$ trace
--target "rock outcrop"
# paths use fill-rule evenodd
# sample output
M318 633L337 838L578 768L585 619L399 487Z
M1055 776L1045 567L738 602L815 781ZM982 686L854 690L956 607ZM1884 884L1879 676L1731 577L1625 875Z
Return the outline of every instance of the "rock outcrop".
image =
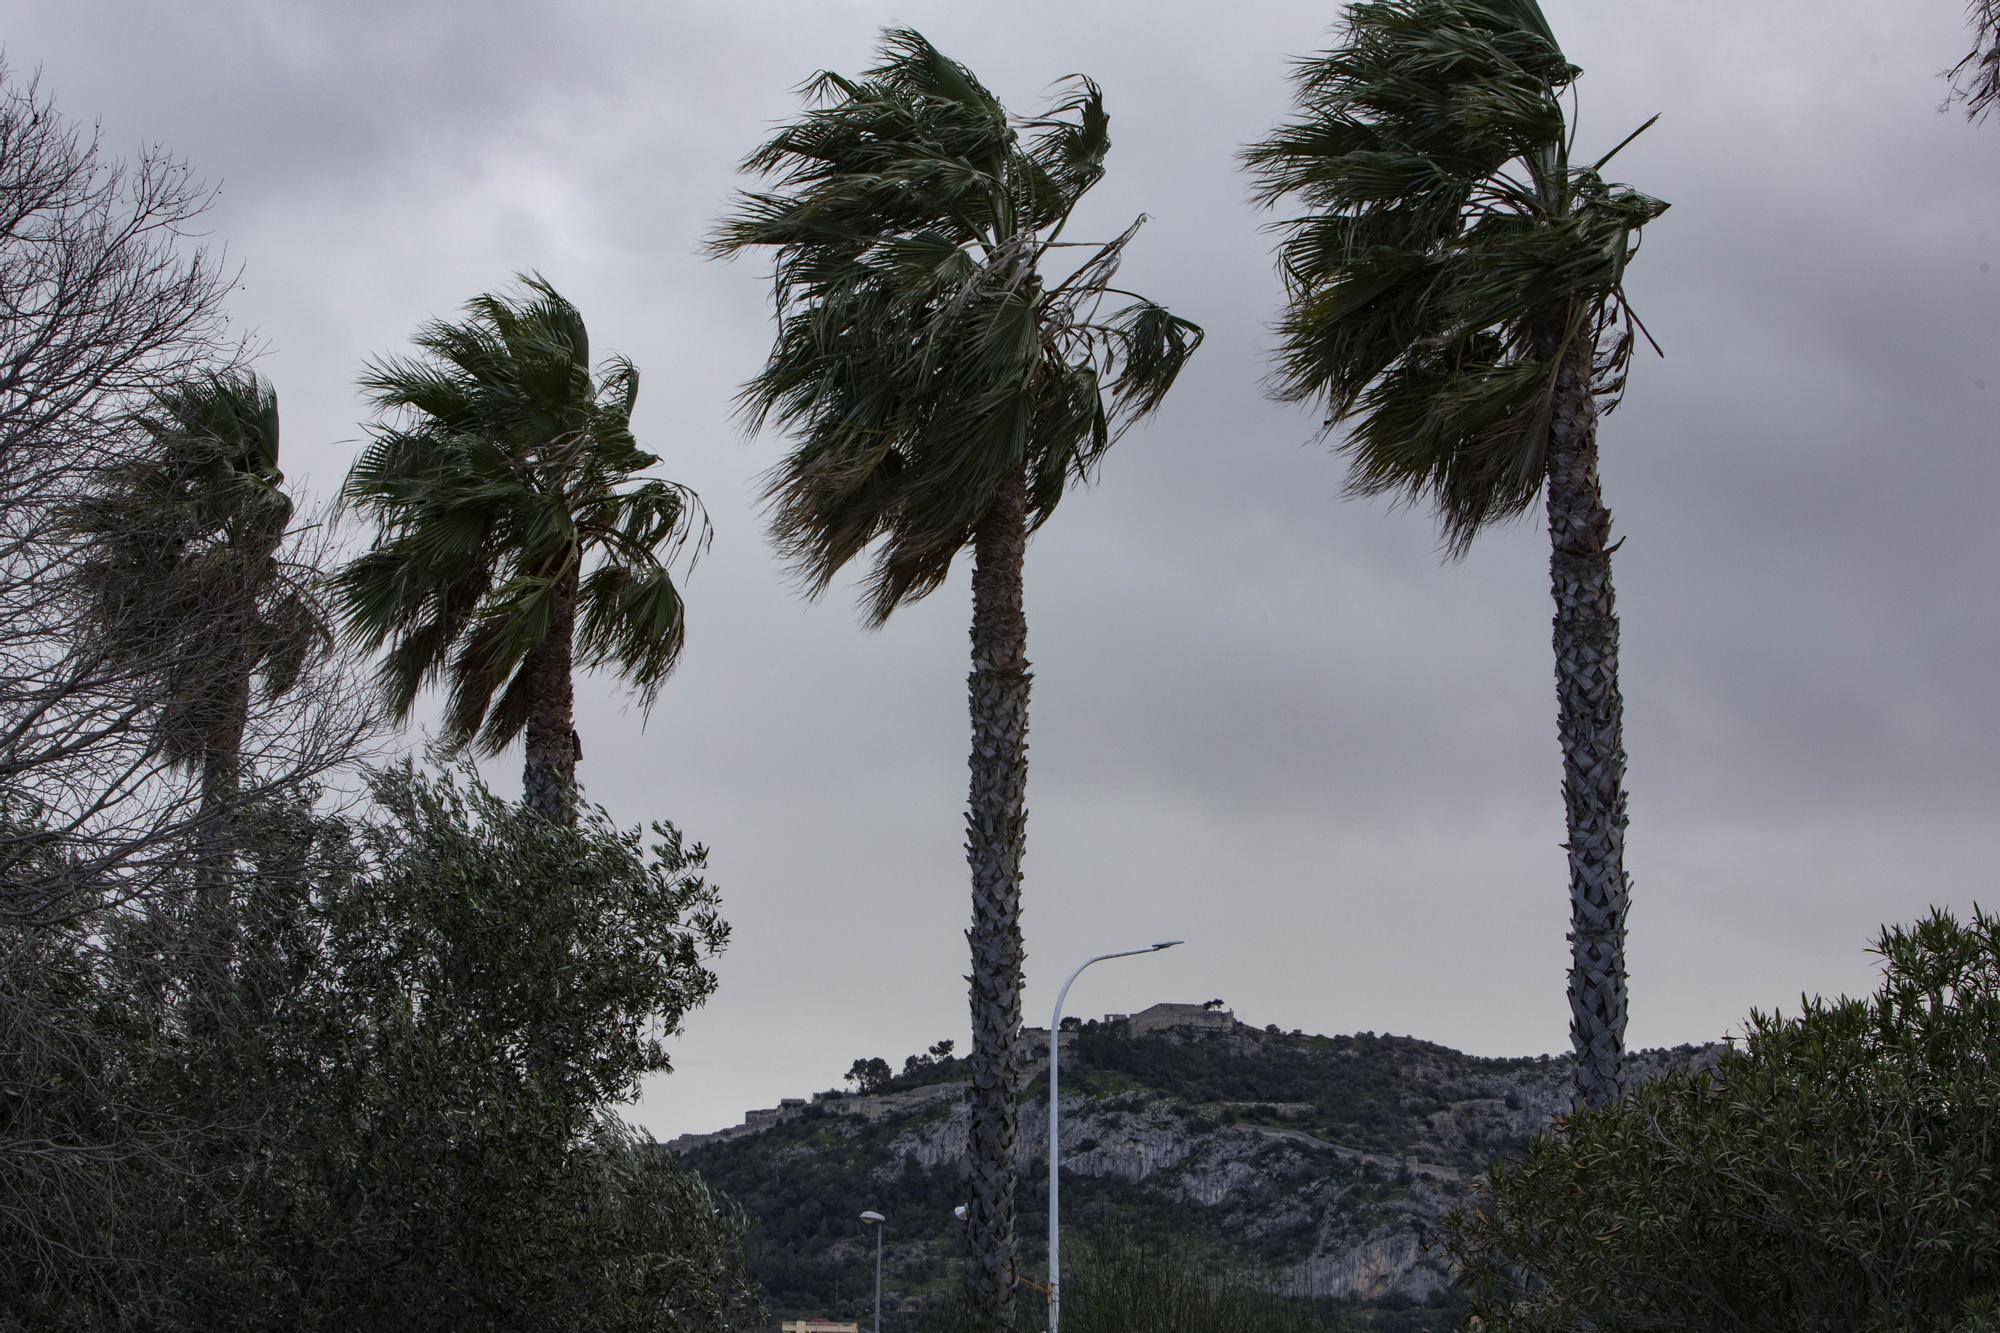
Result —
M1520 1147L1570 1107L1567 1058L1484 1060L1404 1037L1312 1037L1217 1023L1210 1012L1201 1021L1130 1036L1124 1023L1091 1025L1065 1046L1062 1110L1065 1219L1143 1218L1154 1231L1164 1222L1281 1292L1309 1298L1422 1304L1447 1291L1449 1272L1431 1240L1446 1214L1467 1200L1488 1162ZM844 1195L832 1209L879 1208L899 1222L900 1261L910 1275L950 1272L954 1238L931 1217L946 1214L963 1158L969 1116L949 1064L929 1072L935 1080L870 1096L822 1097L715 1135L677 1139L698 1169L764 1219L772 1242L793 1241L809 1264L827 1194ZM1020 1115L1024 1219L1041 1212L1048 1144L1046 1086L1036 1065ZM1667 1067L1712 1063L1718 1048L1684 1048L1632 1057L1634 1077L1649 1078ZM1032 1224L1023 1227L1024 1256L1032 1263L1039 1241ZM830 1256L851 1240L843 1234L821 1247Z

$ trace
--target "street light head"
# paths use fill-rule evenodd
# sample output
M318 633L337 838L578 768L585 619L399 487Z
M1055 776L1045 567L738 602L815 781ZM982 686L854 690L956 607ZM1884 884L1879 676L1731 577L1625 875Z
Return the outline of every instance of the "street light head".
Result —
M1154 943L1151 947L1155 952L1176 946L1186 942L1182 940L1170 940Z
M883 1215L872 1210L862 1212L859 1216L860 1220L869 1225L881 1225L885 1220Z

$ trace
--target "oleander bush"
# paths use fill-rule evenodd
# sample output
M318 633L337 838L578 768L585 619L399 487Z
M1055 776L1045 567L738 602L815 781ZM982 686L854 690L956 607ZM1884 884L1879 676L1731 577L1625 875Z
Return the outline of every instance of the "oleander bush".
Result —
M1612 1105L1561 1122L1518 1159L1493 1168L1480 1201L1449 1220L1446 1242L1487 1333L1733 1329L1915 1333L1993 1328L1992 1301L2000 1291L2000 918L1976 909L1967 923L1944 911L1880 934L1881 986L1863 999L1804 1000L1797 1015L1752 1014L1745 1043L1709 1073L1671 1073Z

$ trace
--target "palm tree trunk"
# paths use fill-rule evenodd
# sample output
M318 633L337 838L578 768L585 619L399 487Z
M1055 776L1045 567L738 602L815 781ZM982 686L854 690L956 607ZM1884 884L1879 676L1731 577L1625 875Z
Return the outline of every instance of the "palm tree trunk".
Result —
M1596 444L1597 411L1591 391L1591 347L1579 338L1566 355L1558 377L1548 456L1548 495L1559 738L1563 754L1571 904L1569 991L1576 1105L1589 1108L1616 1100L1622 1093L1627 1000L1624 948L1630 889L1623 862L1627 807L1618 660L1619 631L1611 575L1611 517L1600 496Z
M968 1236L972 1251L972 1293L982 1320L994 1330L1012 1330L1018 1269L1015 1204L1023 949L1020 925L1020 888L1026 817L1027 729L1030 680L1021 582L1027 529L1025 482L1017 476L1004 483L975 535L969 695L972 737L966 847L972 882L970 1009L971 1024Z
M251 686L250 673L244 668L229 682L216 727L203 739L195 829L195 885L192 928L189 935L190 998L195 1008L189 1019L198 1031L215 1031L227 1003L237 938L234 904L237 806L241 791L242 745L247 728Z
M580 745L574 728L573 643L578 580L574 566L563 575L547 635L530 654L523 667L533 704L525 726L524 805L547 819L573 825L576 821L575 780Z

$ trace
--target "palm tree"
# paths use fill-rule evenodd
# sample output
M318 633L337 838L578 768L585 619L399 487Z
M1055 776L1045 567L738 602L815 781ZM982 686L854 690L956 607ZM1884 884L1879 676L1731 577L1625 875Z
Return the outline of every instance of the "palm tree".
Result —
M256 682L270 699L291 691L311 656L329 640L320 606L306 580L280 557L294 511L279 469L279 414L273 387L252 372L205 374L164 389L133 420L142 444L97 479L65 514L65 528L83 544L78 570L92 650L129 682L135 696L155 700L147 737L152 752L199 777L197 879L204 913L222 930L231 839L227 829L242 781L243 747Z
M634 478L659 460L638 446L630 428L639 372L621 356L593 371L587 329L578 311L539 276L528 276L518 296L484 294L469 303L462 322L429 322L416 335L420 358L389 357L370 364L361 384L381 416L343 488L344 500L375 520L374 544L335 578L351 639L371 652L387 648L380 678L393 715L404 720L428 682L447 681L446 739L496 754L525 731L524 805L551 819L573 823L575 771L581 750L573 719L573 668L611 667L651 704L684 644L684 607L668 568L675 551L708 541L707 521L692 491L664 480Z
M1299 116L1245 152L1264 205L1295 200L1300 212L1280 222L1280 267L1288 290L1274 390L1284 400L1320 402L1350 466L1349 490L1428 503L1455 558L1488 526L1524 513L1545 493L1550 533L1559 734L1563 756L1572 915L1569 990L1578 1102L1595 1106L1620 1092L1626 1010L1624 943L1629 886L1623 862L1626 804L1610 516L1599 495L1597 417L1619 400L1636 326L1622 288L1641 228L1667 205L1602 179L1610 154L1578 167L1562 100L1580 72L1565 58L1535 0L1382 0L1350 6L1341 46L1301 63L1296 80Z
M1974 32L1974 48L1949 72L1953 82L1952 100L1963 101L1969 120L1979 121L2000 103L2000 0L1968 0L1967 10Z
M970 1212L976 1298L991 1319L1010 1319L1017 1271L1014 1231L1016 1100L1020 1079L1021 883L1029 680L1021 575L1026 541L1132 423L1156 409L1201 337L1199 328L1111 282L1140 221L1107 243L1061 240L1074 208L1103 174L1108 122L1098 86L1080 75L1065 82L1056 104L1037 117L1016 121L970 71L911 30L887 31L875 66L856 80L823 71L804 87L810 109L745 160L773 189L745 195L712 242L718 255L769 246L775 253L776 340L766 366L741 395L751 428L775 421L792 438L788 454L766 479L775 541L817 596L850 561L872 552L864 608L872 625L941 585L960 552L972 549L971 775L966 844L972 883Z

